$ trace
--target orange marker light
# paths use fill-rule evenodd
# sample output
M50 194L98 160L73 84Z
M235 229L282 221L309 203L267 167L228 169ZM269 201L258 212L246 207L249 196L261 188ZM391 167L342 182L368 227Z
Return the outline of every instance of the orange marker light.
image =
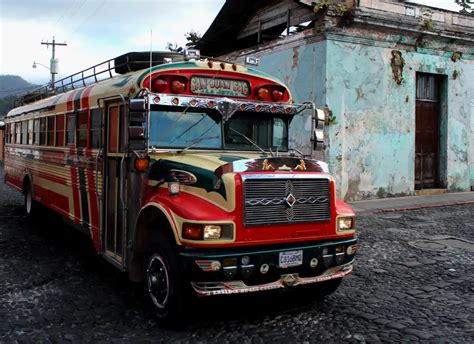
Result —
M134 163L135 169L138 171L143 172L148 170L149 166L149 160L145 158L137 158Z
M183 226L182 232L183 238L193 240L202 240L203 238L203 226L199 224L184 223Z

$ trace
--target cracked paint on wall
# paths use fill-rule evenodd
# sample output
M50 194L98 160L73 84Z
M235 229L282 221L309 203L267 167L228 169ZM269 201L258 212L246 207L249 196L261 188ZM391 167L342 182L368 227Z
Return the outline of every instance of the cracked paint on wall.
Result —
M393 46L383 46L344 41L335 39L328 39L315 43L302 44L298 46L264 51L253 55L260 55L261 61L259 68L279 77L289 85L297 102L311 100L319 107L327 104L335 116L335 122L326 128L327 146L324 155L336 180L338 196L348 200L353 200L414 194L415 162L415 134L416 72L442 74L444 93L441 106L440 145L440 186L453 191L469 190L474 183L474 54L463 54L463 58L455 62L451 60L452 52L447 44L442 52L422 48L415 51L400 50L404 58L403 81L400 85L394 81L391 63ZM290 134L292 144L301 149L308 145L308 117L299 117L292 122ZM457 80L452 78L454 69L460 71Z

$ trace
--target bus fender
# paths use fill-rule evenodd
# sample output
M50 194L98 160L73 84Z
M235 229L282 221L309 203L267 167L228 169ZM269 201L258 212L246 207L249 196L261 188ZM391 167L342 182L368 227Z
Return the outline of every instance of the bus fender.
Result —
M141 208L137 218L133 242L130 247L129 272L130 281L138 282L142 281L144 277L144 271L143 267L144 261L149 250L156 244L157 240L162 240L163 236L168 240L171 245L175 247L179 244L176 226L170 214L165 207L158 203L150 202Z

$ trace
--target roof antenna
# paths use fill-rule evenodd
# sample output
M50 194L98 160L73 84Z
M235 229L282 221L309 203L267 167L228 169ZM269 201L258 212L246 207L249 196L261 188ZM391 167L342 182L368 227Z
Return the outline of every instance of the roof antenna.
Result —
M148 87L150 92L151 90L151 81L152 63L152 37L153 37L152 33L152 29L150 29L150 57L149 74L150 72L149 79L149 84Z

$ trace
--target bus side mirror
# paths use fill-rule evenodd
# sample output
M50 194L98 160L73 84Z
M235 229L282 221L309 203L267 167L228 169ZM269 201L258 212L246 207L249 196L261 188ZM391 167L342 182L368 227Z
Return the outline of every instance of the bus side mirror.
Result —
M313 149L318 151L323 149L324 147L324 127L326 115L325 111L321 109L315 109L313 117L313 125L314 123L313 131L313 135L312 139L313 143Z
M129 102L128 137L129 149L134 150L142 150L146 149L146 131L147 109L147 105L145 99L139 98L134 99L130 99Z

